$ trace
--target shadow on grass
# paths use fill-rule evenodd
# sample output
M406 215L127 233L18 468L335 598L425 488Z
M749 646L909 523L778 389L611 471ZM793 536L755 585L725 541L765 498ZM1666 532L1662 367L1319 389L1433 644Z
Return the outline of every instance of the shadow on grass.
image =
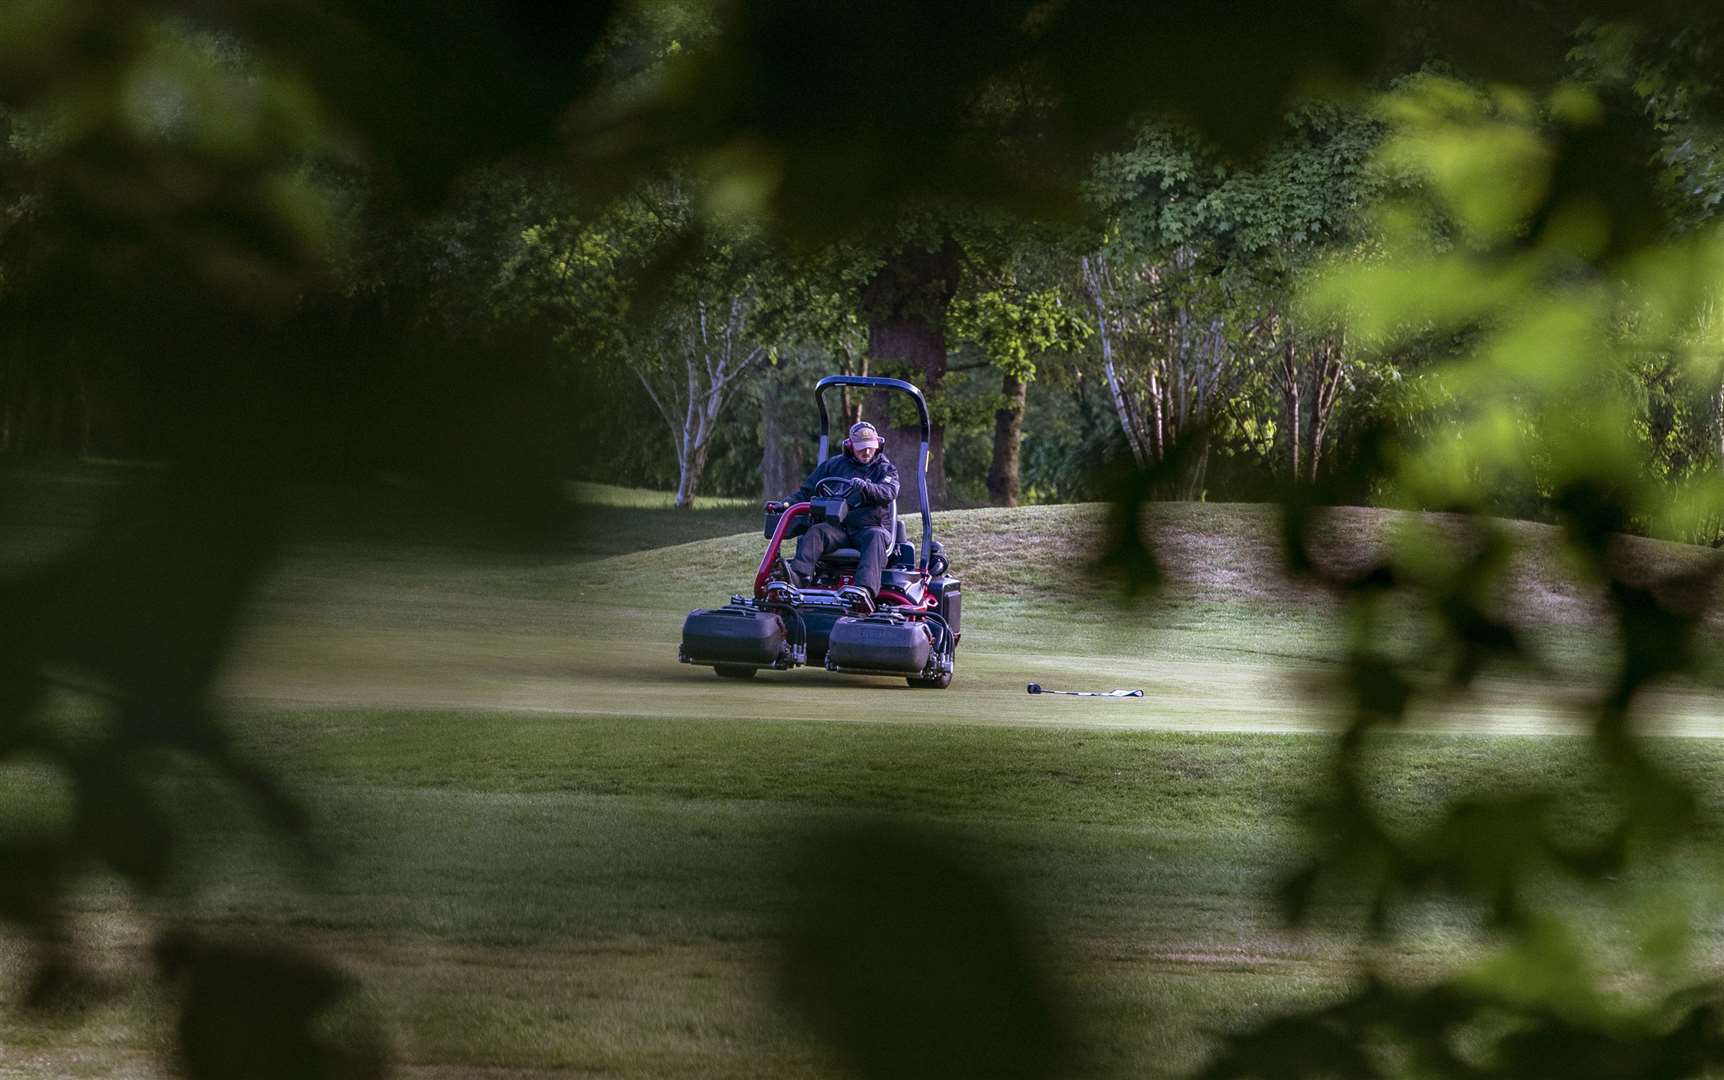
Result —
M756 507L719 506L687 510L584 504L577 505L577 520L571 539L569 556L578 561L594 560L746 532L759 532L762 516ZM744 583L714 582L715 588L720 590L740 588Z
M900 822L862 820L811 831L787 862L785 876L791 894L802 898L790 917L778 981L779 999L847 1063L855 1076L866 1078L1036 1078L1054 1075L1076 1046L1041 946L1046 932L1029 917L997 868L985 865L953 837Z

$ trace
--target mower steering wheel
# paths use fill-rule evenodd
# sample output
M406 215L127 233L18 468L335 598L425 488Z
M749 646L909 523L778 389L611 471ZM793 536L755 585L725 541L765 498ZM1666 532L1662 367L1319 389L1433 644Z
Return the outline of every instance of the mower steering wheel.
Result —
M818 483L815 490L816 496L839 498L847 497L848 493L854 482L854 478L844 477L827 477ZM829 485L840 485L836 490L828 491Z

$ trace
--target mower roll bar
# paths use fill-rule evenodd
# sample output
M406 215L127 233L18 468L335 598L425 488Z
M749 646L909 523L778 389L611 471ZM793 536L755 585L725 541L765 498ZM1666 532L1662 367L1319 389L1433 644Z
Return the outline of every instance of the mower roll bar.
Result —
M922 523L922 537L920 569L927 570L930 565L932 536L931 515L926 484L931 428L930 416L924 397L918 388L907 381L886 377L851 375L832 375L821 378L816 384L815 395L820 421L819 461L826 461L829 448L829 418L824 396L825 391L832 387L851 386L896 391L908 394L914 401L919 414L921 443L917 458L918 490Z

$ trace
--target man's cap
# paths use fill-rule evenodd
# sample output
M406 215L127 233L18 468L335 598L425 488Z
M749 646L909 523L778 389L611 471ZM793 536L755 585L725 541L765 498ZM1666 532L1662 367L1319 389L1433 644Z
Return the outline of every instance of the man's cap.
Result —
M872 447L879 447L882 441L877 431L872 424L863 421L855 424L849 430L849 442L853 448Z

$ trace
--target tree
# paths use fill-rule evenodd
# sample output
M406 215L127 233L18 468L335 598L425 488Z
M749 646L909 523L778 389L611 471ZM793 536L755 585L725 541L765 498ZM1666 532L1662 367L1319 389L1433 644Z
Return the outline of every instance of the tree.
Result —
M1245 327L1242 335L1235 324L1242 315L1208 272L1199 269L1195 249L1179 247L1168 264L1143 264L1127 277L1100 256L1082 256L1080 265L1096 315L1097 335L1102 343L1104 371L1127 442L1140 466L1161 465L1182 452L1186 464L1178 478L1162 492L1172 498L1189 500L1201 497L1215 431L1249 371L1244 358L1264 329L1259 321Z
M1345 332L1339 330L1302 343L1296 335L1288 334L1281 344L1282 364L1275 370L1275 382L1282 399L1280 431L1282 445L1285 449L1287 474L1297 482L1313 483L1318 478L1331 421L1344 384Z
M1051 353L1070 353L1090 334L1090 328L1059 287L1026 289L1007 271L995 286L954 302L951 320L956 336L980 349L991 365L1000 371L1002 384L994 420L993 450L987 480L991 503L998 506L1016 506L1020 498L1020 455L1028 385L1037 377L1038 363Z
M761 389L762 497L770 501L798 488L810 468L805 453L806 430L786 420L809 413L811 389L820 376L834 373L869 374L868 331L859 307L860 282L873 272L869 261L857 246L839 243L794 256L781 255L769 318L777 344L778 360L757 384ZM838 410L828 421L843 429L861 419L863 396L846 387L826 407Z
M1105 243L1079 259L1079 269L1095 319L1104 373L1126 441L1139 465L1165 462L1178 446L1186 465L1168 493L1187 499L1201 494L1212 446L1220 428L1249 420L1280 443L1283 465L1294 478L1314 476L1351 368L1341 336L1301 329L1291 303L1301 275L1330 251L1358 244L1365 224L1362 210L1375 184L1367 165L1381 125L1366 111L1311 102L1290 113L1282 138L1248 166L1231 163L1193 134L1163 123L1145 125L1132 149L1100 159L1090 183L1090 196L1102 217ZM1279 393L1278 417L1240 417L1241 391L1265 371Z
M775 286L764 245L743 227L723 232L697 227L692 219L692 194L686 179L674 177L639 186L592 221L557 219L523 231L519 261L509 275L563 318L559 333L568 355L613 366L630 373L647 394L668 430L677 463L676 507L689 509L695 502L721 416L741 386L774 354L765 325L767 306L762 294Z
M1394 126L1381 154L1409 180L1380 206L1381 246L1372 258L1341 267L1315 284L1310 309L1344 322L1350 336L1381 348L1435 341L1427 376L1455 405L1452 426L1432 439L1405 432L1382 432L1348 477L1330 476L1312 496L1327 503L1357 495L1362 481L1388 481L1405 504L1471 511L1460 543L1434 523L1366 567L1322 567L1319 508L1290 499L1286 523L1291 568L1347 596L1352 641L1337 682L1354 718L1334 751L1330 780L1311 821L1318 854L1289 876L1281 895L1291 917L1302 922L1330 889L1343 889L1361 924L1391 943L1404 912L1444 894L1488 925L1485 961L1415 985L1372 971L1343 1000L1293 1012L1230 1038L1208 1076L1258 1075L1294 1047L1335 1049L1301 1054L1285 1076L1375 1073L1375 1048L1410 1055L1434 1075L1631 1074L1705 1075L1724 1055L1714 1029L1719 987L1687 965L1691 919L1676 920L1655 964L1634 963L1644 985L1621 997L1596 965L1595 914L1629 874L1651 892L1678 891L1671 854L1709 834L1691 784L1635 734L1635 713L1649 687L1694 672L1720 566L1715 558L1653 573L1620 550L1620 532L1670 512L1682 499L1648 478L1634 422L1639 407L1620 366L1625 323L1642 354L1679 355L1723 283L1714 235L1701 242L1632 230L1656 179L1649 169L1621 187L1609 163L1629 160L1636 126L1586 89L1564 84L1540 95L1428 76L1403 83L1385 104ZM1497 790L1465 793L1437 818L1406 830L1366 793L1372 732L1402 723L1427 695L1475 687L1481 672L1508 667L1536 671L1544 659L1521 613L1500 600L1515 541L1487 517L1497 476L1535 474L1571 557L1596 577L1621 643L1584 695L1590 720L1581 767L1596 777L1605 827L1582 836L1547 810L1548 795ZM1387 613L1428 617L1434 634L1415 642L1391 639ZM1434 642L1445 677L1421 687ZM1636 891L1630 917L1640 920L1657 902ZM1714 372L1717 354L1691 357Z
M771 501L797 489L811 468L805 451L806 441L799 425L786 421L802 414L806 408L805 393L810 381L802 376L816 366L819 354L815 351L790 348L779 353L779 361L755 381L761 419L760 495L763 501Z
M744 281L712 293L712 301L698 292L673 303L653 321L650 331L633 335L636 346L632 367L671 430L679 472L675 506L691 509L702 478L720 414L741 383L755 372L768 356L768 347L760 341L753 322L758 301Z
M905 372L929 400L937 402L949 362L946 315L960 283L961 249L955 236L941 229L929 237L907 239L887 253L861 290L862 309L868 326L868 355L876 365L893 365ZM937 421L931 425L927 467L929 505L939 507L947 503L944 464L944 424ZM882 430L889 447L920 447L920 428L913 423L888 420ZM900 499L917 506L920 481L916 467L901 469ZM892 417L892 395L872 394L867 411L874 417Z

